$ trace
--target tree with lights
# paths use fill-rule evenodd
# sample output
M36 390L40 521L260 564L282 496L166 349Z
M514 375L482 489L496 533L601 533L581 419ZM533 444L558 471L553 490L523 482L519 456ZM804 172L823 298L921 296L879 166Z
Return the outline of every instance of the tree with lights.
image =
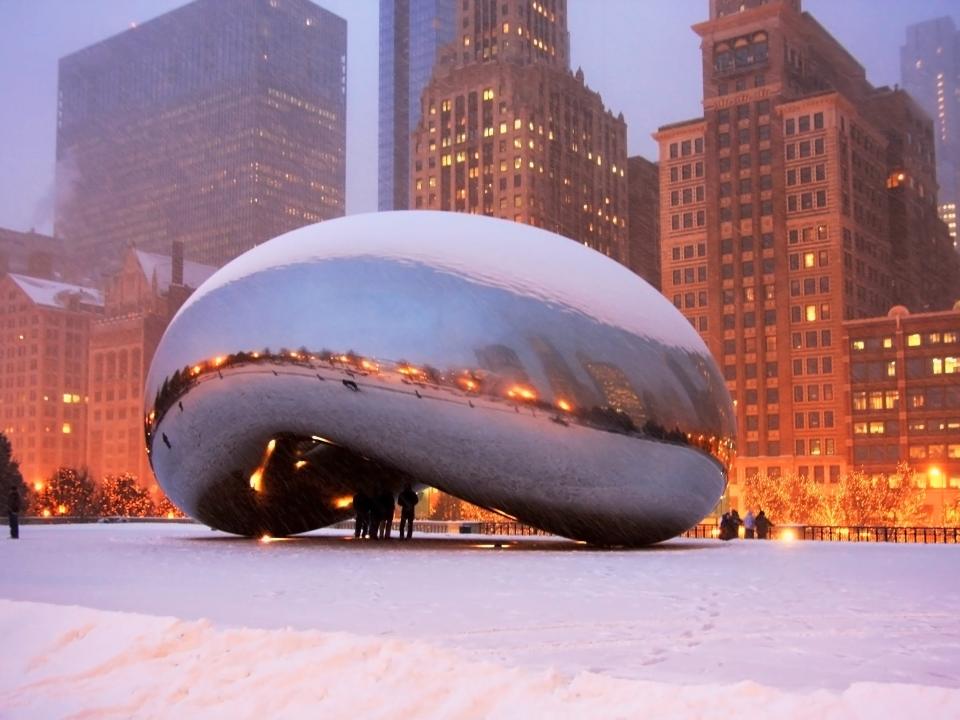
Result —
M155 514L155 509L148 490L139 485L136 477L128 473L118 475L107 475L100 484L97 495L99 515L104 516L135 517L147 517Z
M30 495L28 505L32 514L47 517L53 516L92 517L97 515L97 507L96 488L94 482L87 471L70 468L59 468L46 482L34 488Z

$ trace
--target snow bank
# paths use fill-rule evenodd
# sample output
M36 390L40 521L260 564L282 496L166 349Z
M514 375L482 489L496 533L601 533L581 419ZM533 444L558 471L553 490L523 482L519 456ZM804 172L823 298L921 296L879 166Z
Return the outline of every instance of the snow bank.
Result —
M807 693L788 692L748 682L690 686L616 678L588 672L566 674L553 670L512 669L425 643L340 633L286 630L220 629L210 623L27 602L0 600L0 631L11 651L0 656L0 706L4 718L75 717L79 718L172 717L237 718L343 717L498 718L642 717L673 718L736 716L744 712L778 718L873 719L888 717L960 717L960 690L901 684L858 683L839 693L823 690Z

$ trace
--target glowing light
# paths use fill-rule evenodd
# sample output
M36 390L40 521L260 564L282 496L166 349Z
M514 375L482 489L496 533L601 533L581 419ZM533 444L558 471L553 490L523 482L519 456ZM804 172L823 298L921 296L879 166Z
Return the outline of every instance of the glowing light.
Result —
M565 400L559 399L556 404L558 408L566 412L571 412L573 408L571 404Z
M196 376L200 374L202 370L202 366L200 365L195 365L191 370L192 375Z
M44 488L44 484L40 481L37 481L33 483L33 488L35 492L42 492Z
M271 542L272 538L269 534L265 534L260 538L260 542L265 544Z
M352 506L352 497L348 496L344 496L342 497L334 499L334 507L339 509L343 509Z
M62 504L60 504L57 509L58 514L62 515L66 514L68 509L66 505Z
M507 393L508 397L515 399L519 398L519 399L527 401L532 401L537 399L537 394L533 389L527 386L515 385Z
M365 359L361 361L361 366L364 370L376 372L379 369L377 364Z
M276 443L275 439L272 439L268 442L267 447L267 451L268 455L272 453L276 447Z
M258 493L262 491L262 486L263 472L261 468L257 468L251 475L250 480L250 486L254 491Z
M222 356L218 356L213 359L212 363L214 367L220 367L225 361L225 357Z
M332 445L336 445L336 443L326 438L316 435L311 436L314 441L319 442L326 444Z
M308 464L306 460L300 460L295 463L295 469L299 470L300 469Z
M175 516L174 512L170 511L168 511L165 517L168 519L173 519L176 517Z
M42 516L45 517L49 517L51 516L51 512L49 509L45 508L42 512Z
M797 534L795 530L791 528L785 528L780 534L779 538L782 542L789 543L794 543L797 539Z
M252 353L252 357L255 358L255 359L260 357L260 353L255 351L255 352Z

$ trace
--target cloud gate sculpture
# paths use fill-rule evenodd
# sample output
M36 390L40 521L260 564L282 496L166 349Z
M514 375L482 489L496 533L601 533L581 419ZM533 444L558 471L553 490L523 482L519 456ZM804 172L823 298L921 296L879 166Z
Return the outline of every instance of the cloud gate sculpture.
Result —
M156 351L147 382L146 443L155 475L170 498L189 515L217 529L243 535L289 535L315 529L351 517L354 492L397 491L406 482L428 486L556 534L603 545L644 545L673 537L702 519L723 494L735 427L730 395L704 343L680 313L652 287L605 256L549 232L512 222L454 213L399 212L352 216L298 229L253 249L215 273L179 310Z

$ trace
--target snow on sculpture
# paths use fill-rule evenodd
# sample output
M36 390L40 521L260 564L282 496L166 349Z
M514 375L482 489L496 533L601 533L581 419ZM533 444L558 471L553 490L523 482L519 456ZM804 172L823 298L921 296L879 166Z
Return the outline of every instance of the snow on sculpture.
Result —
M556 534L603 545L644 545L672 537L698 522L720 499L733 446L734 416L726 386L700 337L678 311L652 287L607 257L547 231L506 221L454 213L396 212L353 216L298 229L250 250L214 274L180 309L156 350L147 383L146 443L161 487L186 513L215 528L243 535L288 535L322 527L352 516L351 498L359 488L369 495L387 489L395 493L406 481L426 485Z

